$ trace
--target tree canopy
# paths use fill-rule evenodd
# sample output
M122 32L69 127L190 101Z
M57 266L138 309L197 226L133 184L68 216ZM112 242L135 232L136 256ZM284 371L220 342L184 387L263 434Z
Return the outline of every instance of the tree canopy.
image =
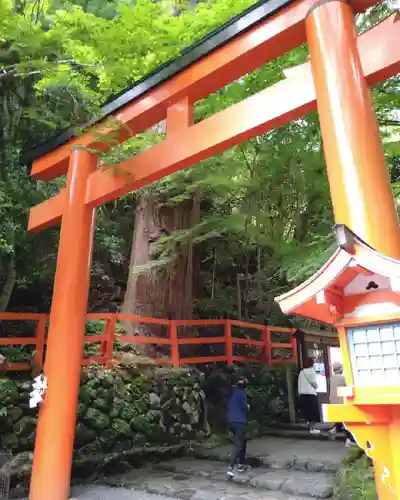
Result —
M286 321L273 305L273 297L298 283L321 265L333 248L332 230L333 220L317 114L312 114L247 142L144 189L102 207L98 212L90 304L92 310L118 309L122 304L127 282L132 274L173 273L185 252L187 273L193 273L194 313L201 317L228 315L277 322ZM216 0L212 2L132 0L119 1L81 0L0 0L0 80L2 140L0 166L0 308L48 310L55 267L58 229L53 229L37 236L26 233L28 209L58 190L65 182L63 178L50 183L32 182L22 153L57 132L73 124L78 126L95 117L101 104L166 61L179 55L183 49L249 6L251 0ZM284 78L283 69L305 62L308 48L303 46L245 76L196 104L196 121L206 117ZM398 75L375 87L373 93L396 201L400 193L400 164L399 133L400 79ZM188 210L187 200L197 199L199 210L188 222L158 233L148 245L148 258L133 268L129 257L138 206L151 196L155 218L164 209ZM140 134L103 156L103 161L113 163L124 156L133 154L163 138L162 125ZM366 29L387 15L386 6L379 6L358 19L360 30ZM188 271L188 247L192 260Z

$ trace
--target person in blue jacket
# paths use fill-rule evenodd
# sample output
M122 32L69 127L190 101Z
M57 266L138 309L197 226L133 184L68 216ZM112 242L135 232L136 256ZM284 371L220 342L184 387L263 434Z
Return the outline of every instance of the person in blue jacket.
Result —
M228 424L235 437L231 457L230 465L227 473L228 477L233 477L236 472L246 472L250 470L250 466L245 465L247 444L247 434L248 412L249 408L246 391L246 385L247 381L245 377L239 377L235 384L231 389L228 402Z

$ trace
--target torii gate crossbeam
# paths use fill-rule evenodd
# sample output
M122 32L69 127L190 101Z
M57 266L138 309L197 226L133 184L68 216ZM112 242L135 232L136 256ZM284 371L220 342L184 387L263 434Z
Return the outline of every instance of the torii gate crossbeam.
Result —
M168 134L163 142L120 164L123 175L115 176L110 169L98 168L98 156L84 148L108 149L109 144L100 137L107 132L107 125L92 126L85 134L64 144L58 140L33 161L32 175L37 179L48 180L67 173L67 185L59 194L31 210L29 230L38 231L61 221L61 232L50 322L45 372L48 379L48 391L39 415L30 494L30 500L68 500L78 393L92 249L95 207L184 168L261 133L304 115L318 108L336 221L354 229L366 241L387 255L399 257L400 242L398 226L381 144L368 86L398 73L400 69L400 18L396 13L357 39L353 12L361 12L375 4L377 0L353 0L350 5L344 0L269 0L260 4L269 15L243 32L238 28L235 36L227 43L214 46L212 51L167 80L146 90L146 81L140 83L145 92L132 88L106 107L104 116L111 116L119 122L118 141L123 141L166 118ZM310 50L310 62L288 71L284 80L201 122L193 124L193 109L195 102L267 62L306 42ZM130 102L130 95L138 96Z

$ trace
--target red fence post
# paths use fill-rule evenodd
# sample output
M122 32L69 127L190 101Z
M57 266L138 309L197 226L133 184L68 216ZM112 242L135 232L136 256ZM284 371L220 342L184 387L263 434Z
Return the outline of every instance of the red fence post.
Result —
M295 336L294 338L294 333L296 330L297 329L292 329L291 336L292 353L292 357L293 363L297 364L297 342Z
M44 315L39 318L37 324L35 338L36 336L36 346L35 348L36 352L34 357L33 362L34 367L43 368L44 356L44 351L46 328L48 316Z
M174 368L178 368L180 367L180 363L179 346L178 341L177 326L174 320L172 320L171 319L169 328L171 347L171 361Z
M232 366L233 364L233 352L232 331L232 325L230 320L226 319L225 322L224 327L225 345L225 349L226 359L228 366Z
M272 354L271 337L271 333L268 327L264 327L263 332L263 339L265 343L265 361L267 365L272 366Z
M114 343L116 331L116 325L117 321L116 318L106 319L106 324L103 335L105 336L105 340L102 342L101 349L101 356L105 358L105 364L106 368L111 368L112 364L114 349Z

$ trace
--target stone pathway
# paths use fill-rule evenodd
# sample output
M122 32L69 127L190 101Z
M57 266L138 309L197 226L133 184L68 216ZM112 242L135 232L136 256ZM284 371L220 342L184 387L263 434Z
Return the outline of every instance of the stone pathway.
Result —
M237 475L229 482L226 477L226 473L230 447L224 446L212 449L197 448L193 456L156 464L151 468L138 469L110 478L103 479L102 483L114 487L118 486L140 490L153 494L159 494L181 500L298 500L308 498L326 499L332 497L334 477L347 451L342 443L313 440L298 440L270 437L250 441L248 448L248 457L254 466L250 473Z

